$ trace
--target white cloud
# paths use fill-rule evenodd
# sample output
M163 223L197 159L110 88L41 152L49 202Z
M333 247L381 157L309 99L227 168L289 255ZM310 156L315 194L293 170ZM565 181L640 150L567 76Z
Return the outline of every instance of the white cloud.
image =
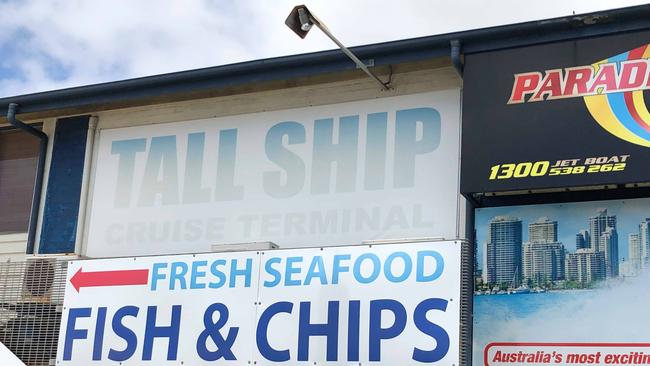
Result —
M13 0L0 3L0 96L6 96L197 68L250 60L334 48L333 44L317 31L313 31L302 41L284 26L284 18L297 1L281 0L274 1L142 0L95 0L91 1L71 0L42 1L34 0ZM358 45L551 17L643 3L637 0L616 1L598 0L550 1L533 3L511 0L499 1L477 0L452 1L417 0L397 2L384 0L380 1L313 0L306 3L346 45Z

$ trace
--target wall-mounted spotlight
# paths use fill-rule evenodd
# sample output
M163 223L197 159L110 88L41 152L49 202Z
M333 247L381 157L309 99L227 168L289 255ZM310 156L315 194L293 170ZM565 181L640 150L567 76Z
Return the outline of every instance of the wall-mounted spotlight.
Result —
M390 90L391 88L388 82L381 81L374 73L369 70L367 66L346 47L341 43L317 17L313 15L305 5L300 5L293 8L293 9L285 21L285 24L295 33L300 37L304 39L314 24L327 36L361 69L369 76L379 83L383 90Z

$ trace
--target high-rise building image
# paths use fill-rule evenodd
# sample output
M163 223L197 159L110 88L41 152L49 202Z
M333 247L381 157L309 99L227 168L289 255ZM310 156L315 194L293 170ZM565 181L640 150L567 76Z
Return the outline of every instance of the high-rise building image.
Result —
M566 253L565 258L565 279L568 281L574 281L585 282L581 278L582 271L581 270L578 263L579 259L577 253ZM585 249L580 249L583 250Z
M478 243L479 260L482 271L475 273L475 280L480 286L478 291L495 293L501 290L519 289L515 293L520 293L537 287L547 290L580 288L598 286L595 282L607 281L618 278L637 277L650 266L650 214L646 214L646 207L640 207L594 204L589 208L576 212L557 210L538 211L530 207L498 212L484 216L477 234L480 239ZM522 285L530 287L525 290Z
M630 271L636 276L641 267L642 259L642 251L640 237L640 233L630 233L628 236L628 262L630 267Z
M580 230L576 235L576 249L585 249L590 247L590 236L588 231L586 230Z
M606 274L608 278L617 277L619 273L618 243L618 235L616 229L612 227L607 227L605 231L599 236L599 251L604 253L606 269Z
M600 248L601 235L605 232L607 228L612 228L616 229L616 216L608 216L607 209L605 208L601 208L597 210L598 214L589 218L589 225L590 247L598 251L605 252L604 248Z
M603 253L605 258L606 276L609 278L618 276L619 272L618 243L618 234L616 228L617 220L615 215L608 215L607 208L601 208L597 210L597 215L589 218L589 226L590 248Z
M522 254L522 223L521 219L507 216L496 216L489 221L485 254L485 262L484 276L488 284L514 284L518 285L522 276L521 260Z
M575 281L583 283L588 283L602 280L606 278L605 260L604 253L595 251L596 250L590 248L588 249L577 249L575 253L567 253L565 260L565 278L569 281Z
M648 267L648 264L650 260L650 237L649 232L650 222L650 218L645 218L639 225L639 237L641 249L641 264L642 268Z
M541 217L528 225L528 234L529 241L523 244L522 263L524 277L527 282L538 284L543 284L549 281L556 281L564 278L564 267L565 263L564 256L564 246L557 241L558 223L549 219L548 217Z
M528 228L529 234L529 242L534 243L552 243L557 242L557 221L553 221L546 217L542 217L529 224Z
M479 258L478 251L478 240L476 234L476 230L474 230L474 232L473 249L475 254L474 257L473 267L474 277L475 281L480 281L485 282L482 269L479 265L478 256Z
M564 279L565 273L565 249L563 243L553 242L527 242L523 244L523 262L524 278L529 282L539 285L543 284L549 281L555 281Z

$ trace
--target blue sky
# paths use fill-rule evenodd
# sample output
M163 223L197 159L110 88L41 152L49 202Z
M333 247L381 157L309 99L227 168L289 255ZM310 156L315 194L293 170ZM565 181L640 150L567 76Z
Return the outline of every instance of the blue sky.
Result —
M285 0L268 1L258 0L239 1L229 0L95 0L91 1L71 0L0 0L0 98L9 96L190 69L333 48L333 44L315 29L302 41L284 26L284 20L293 6L303 2L348 46L380 42L567 15L605 9L642 4L640 0L550 0L535 2L512 0L458 0L453 2L437 0L414 0L398 2L385 0L309 0L305 1Z
M528 240L528 224L541 217L547 217L554 221L558 221L558 241L562 242L567 250L575 251L575 236L578 231L584 229L589 230L588 217L595 216L598 208L607 208L608 214L617 216L617 226L619 245L619 259L628 258L628 233L638 233L638 226L642 219L650 216L650 199L642 198L643 199L620 200L541 205L525 206L517 206L477 209L475 224L476 224L479 253L479 263L482 263L483 247L487 237L487 223L495 216L503 215L516 217L522 219L523 242Z

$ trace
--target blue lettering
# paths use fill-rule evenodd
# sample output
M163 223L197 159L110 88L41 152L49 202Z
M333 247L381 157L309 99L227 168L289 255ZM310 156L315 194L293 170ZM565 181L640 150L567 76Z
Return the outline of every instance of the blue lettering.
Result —
M245 287L250 287L251 280L252 266L252 258L248 258L246 261L246 267L243 269L237 269L237 259L231 259L230 282L230 287L232 288L236 287L236 281L238 276L245 276Z
M152 269L151 290L155 292L157 288L157 284L158 280L166 279L166 275L163 273L159 273L159 270L162 269L167 268L167 263L154 263Z
M186 164L183 189L183 203L187 204L194 203L205 203L210 201L210 188L206 188L202 187L203 167L204 156L205 132L199 132L197 133L189 133L187 141L187 147Z
M412 270L412 261L410 257L407 253L403 252L395 252L390 255L387 259L384 265L384 272L387 279L391 282L397 283L405 281L409 276ZM392 271L392 265L393 261L398 258L401 258L404 263L404 270L402 274L398 276L395 276Z
M206 287L205 283L198 283L196 279L206 277L206 273L205 270L200 270L200 267L207 267L207 261L194 261L192 264L191 278L190 283L190 289L202 289Z
M305 280L304 285L310 285L312 278L317 277L319 280L321 285L327 285L327 278L324 267L323 258L320 256L315 256L312 260Z
M394 179L394 188L400 188L413 187L415 183L415 165L417 155L428 153L434 151L439 146L440 142L441 121L439 112L432 108L412 108L414 109L400 110L396 112L395 138ZM418 125L421 125L421 138L418 140Z
M376 280L380 272L381 268L380 260L375 254L371 253L364 253L358 257L355 261L354 266L354 276L357 282L364 284L370 283ZM363 277L363 274L361 272L361 268L364 260L370 259L372 266L372 272L369 277Z
M188 267L186 263L182 262L172 262L171 265L170 275L169 290L174 290L176 286L176 281L178 281L180 285L180 289L186 289L186 281L185 277L188 271Z
M92 360L96 361L101 360L102 356L103 342L107 309L107 307L99 307L95 329L95 334L94 339Z
M152 206L157 196L160 195L161 199L163 205L175 205L179 203L178 165L177 160L176 135L170 135L168 136L158 136L152 138L146 163L140 193L139 206Z
M228 321L229 311L226 305L222 303L213 303L205 311L203 317L203 324L204 330L200 332L196 344L197 353L202 360L209 361L215 361L222 358L225 360L238 360L232 351L232 347L239 331L239 327L230 327L225 338L222 335L220 331ZM215 312L219 314L218 320L214 323L213 316ZM215 345L216 350L212 351L209 345L211 343Z
M300 267L294 267L294 264L302 262L303 258L301 257L286 257L285 280L285 286L297 286L301 285L300 280L296 280L292 279L292 275L295 274L300 273L301 269Z
M226 280L226 276L223 271L219 270L218 267L226 265L226 260L219 259L211 263L210 270L211 274L217 277L218 281L209 283L208 287L214 289L221 288L225 284Z
M347 341L348 361L359 361L359 346L360 312L360 300L354 300L349 302L348 325L348 336Z
M236 160L237 140L237 129L220 130L217 163L217 171L215 191L215 200L220 201L239 200L243 198L244 192L243 186L234 184Z
M115 195L114 204L115 208L124 208L130 206L135 166L135 159L136 153L146 151L146 138L112 141L111 154L119 154Z
M333 262L332 284L338 284L339 282L339 274L343 272L349 272L349 267L347 266L341 266L341 261L346 260L346 261L350 260L351 256L348 254L339 255L341 254L337 255L334 255Z
M143 352L142 359L147 361L152 359L153 347L153 342L155 338L168 338L167 360L176 360L177 358L178 343L181 317L181 305L172 305L171 324L168 326L156 326L157 306L149 306L147 310L146 326L144 335Z
M383 299L379 300L374 300L370 302L369 337L369 361L381 361L381 341L397 337L405 329L406 323L406 311L402 304L395 300L389 299ZM382 328L382 313L384 310L391 311L395 319L392 325L386 328Z
M418 263L417 268L417 282L428 282L433 281L439 278L442 274L444 270L444 260L442 256L438 252L434 251L421 251L417 253L417 259ZM424 274L425 264L425 257L433 257L436 263L435 270L432 274L428 275Z
M286 179L283 179L283 175L281 171L268 171L263 173L263 184L265 192L272 197L277 198L287 198L293 196L301 191L304 185L305 177L305 165L300 156L284 147L283 140L284 136L287 136L287 145L300 144L304 144L306 139L304 126L300 123L288 121L277 124L270 128L266 135L265 148L267 158L286 171Z
M327 323L321 324L314 324L310 323L310 316L311 302L300 302L298 342L298 361L309 361L309 338L313 336L326 336L326 361L337 361L339 309L339 301L328 301Z
M66 332L64 344L64 349L63 360L71 360L72 354L73 343L75 339L86 339L88 331L85 329L76 329L75 326L77 318L86 318L91 316L91 308L71 308L68 314L68 318L66 326Z
M136 334L122 323L122 318L129 316L136 317L139 311L139 308L135 306L124 306L116 311L112 320L112 327L114 334L126 341L125 350L120 351L110 348L108 354L108 359L112 361L124 361L130 358L135 352L137 345L137 338Z
M435 298L431 298L423 301L417 305L414 314L414 322L416 327L422 332L430 336L435 340L436 344L435 349L428 351L422 350L416 347L413 352L412 359L419 362L428 363L436 362L445 357L449 350L450 342L449 335L443 328L436 324L429 321L426 317L428 310L435 310L446 311L448 301L443 299Z
M278 313L286 313L290 314L292 312L293 304L289 302L279 302L273 304L264 310L260 317L256 330L256 341L258 349L261 355L268 360L275 362L282 362L290 360L290 352L288 349L284 350L277 350L271 347L268 341L268 328L270 320Z
M264 287L273 287L279 284L281 280L281 274L277 269L273 268L273 264L277 264L281 263L281 258L277 257L273 257L266 261L265 266L265 271L269 274L273 276L273 280L268 282L268 280L264 282Z
M339 129L338 144L333 144L333 118L315 120L314 126L314 135L312 161L311 190L312 194L330 193L330 182L333 162L336 162L336 182L335 186L336 192L353 192L356 185L357 165L358 130L359 115L342 117L339 121Z
M364 188L367 190L375 190L384 189L386 176L387 134L387 124L388 114L385 112L368 114L367 119L367 137L365 157L365 171Z

